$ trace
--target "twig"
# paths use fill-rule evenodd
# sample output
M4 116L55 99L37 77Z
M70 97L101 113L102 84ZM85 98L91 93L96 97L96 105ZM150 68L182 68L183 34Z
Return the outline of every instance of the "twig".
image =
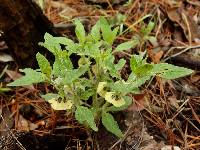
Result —
M186 52L187 51L191 49L200 48L200 45L195 45L197 46L190 46L186 48L182 51L171 56L170 56L163 60L164 62L168 60L173 57L175 57ZM173 47L172 50L177 48L181 48L179 47Z
M143 122L142 123L142 129L140 137L135 145L134 144L130 150L133 150L138 149L142 141L142 137L144 136L144 128L145 124L144 123L144 119L140 111L139 112L139 113L141 117ZM136 147L137 144L137 149Z
M1 115L2 121L5 122L5 125L8 130L13 137L16 141L17 143L15 144L18 144L21 149L22 150L26 150L26 149L20 142L14 134L10 129L7 124L3 116L2 117L2 113Z
M178 111L172 118L172 120L174 120L178 114L182 112L182 110L186 109L183 107L190 99L186 99L188 100L184 100L186 101L179 107L177 111Z

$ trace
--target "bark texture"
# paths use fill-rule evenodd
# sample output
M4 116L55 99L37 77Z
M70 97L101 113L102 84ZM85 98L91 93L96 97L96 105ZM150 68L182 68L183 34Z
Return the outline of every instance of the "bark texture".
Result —
M39 41L43 41L43 37L45 32L49 32L52 33L52 24L44 15L41 9L36 5L34 1L30 0L0 0L0 32L3 33L3 40L5 40L9 48L9 52L13 54L15 58L17 63L22 67L33 67L35 64L35 54L42 48L39 48L38 43Z

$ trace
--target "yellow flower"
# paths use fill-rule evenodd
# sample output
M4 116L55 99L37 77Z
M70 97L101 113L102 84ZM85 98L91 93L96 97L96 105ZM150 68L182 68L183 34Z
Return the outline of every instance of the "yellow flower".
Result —
M99 82L97 89L97 92L100 96L105 97L105 95L107 91L106 90L107 82Z
M110 103L114 105L115 107L119 107L125 104L125 100L121 97L118 96L118 94L117 96L115 92L106 92L105 96L105 100Z
M66 102L59 102L54 98L50 100L48 100L48 101L53 109L56 110L64 110L71 109L73 105L71 100L67 100Z

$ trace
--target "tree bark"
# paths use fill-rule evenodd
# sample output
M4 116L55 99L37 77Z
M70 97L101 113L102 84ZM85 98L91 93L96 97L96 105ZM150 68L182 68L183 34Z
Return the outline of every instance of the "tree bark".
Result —
M41 49L38 45L38 42L43 41L43 37L45 32L49 32L52 33L52 28L53 26L51 22L44 15L41 9L31 0L0 0L0 33L3 33L3 39L7 44L9 48L9 51L11 51L15 58L17 63L20 67L34 67L36 63L35 56L36 53Z

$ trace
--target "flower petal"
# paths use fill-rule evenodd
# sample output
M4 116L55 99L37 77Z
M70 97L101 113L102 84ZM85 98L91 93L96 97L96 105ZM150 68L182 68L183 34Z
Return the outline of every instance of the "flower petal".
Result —
M118 97L115 92L107 92L105 95L105 100L110 103L114 105L116 107L120 107L125 104L125 100L121 97Z
M56 110L64 110L71 109L73 104L72 104L71 100L65 101L67 102L59 102L55 99L52 99L48 101L53 109Z
M107 91L105 89L106 85L107 87L107 82L99 82L97 89L97 92L100 96L105 97L105 95Z

